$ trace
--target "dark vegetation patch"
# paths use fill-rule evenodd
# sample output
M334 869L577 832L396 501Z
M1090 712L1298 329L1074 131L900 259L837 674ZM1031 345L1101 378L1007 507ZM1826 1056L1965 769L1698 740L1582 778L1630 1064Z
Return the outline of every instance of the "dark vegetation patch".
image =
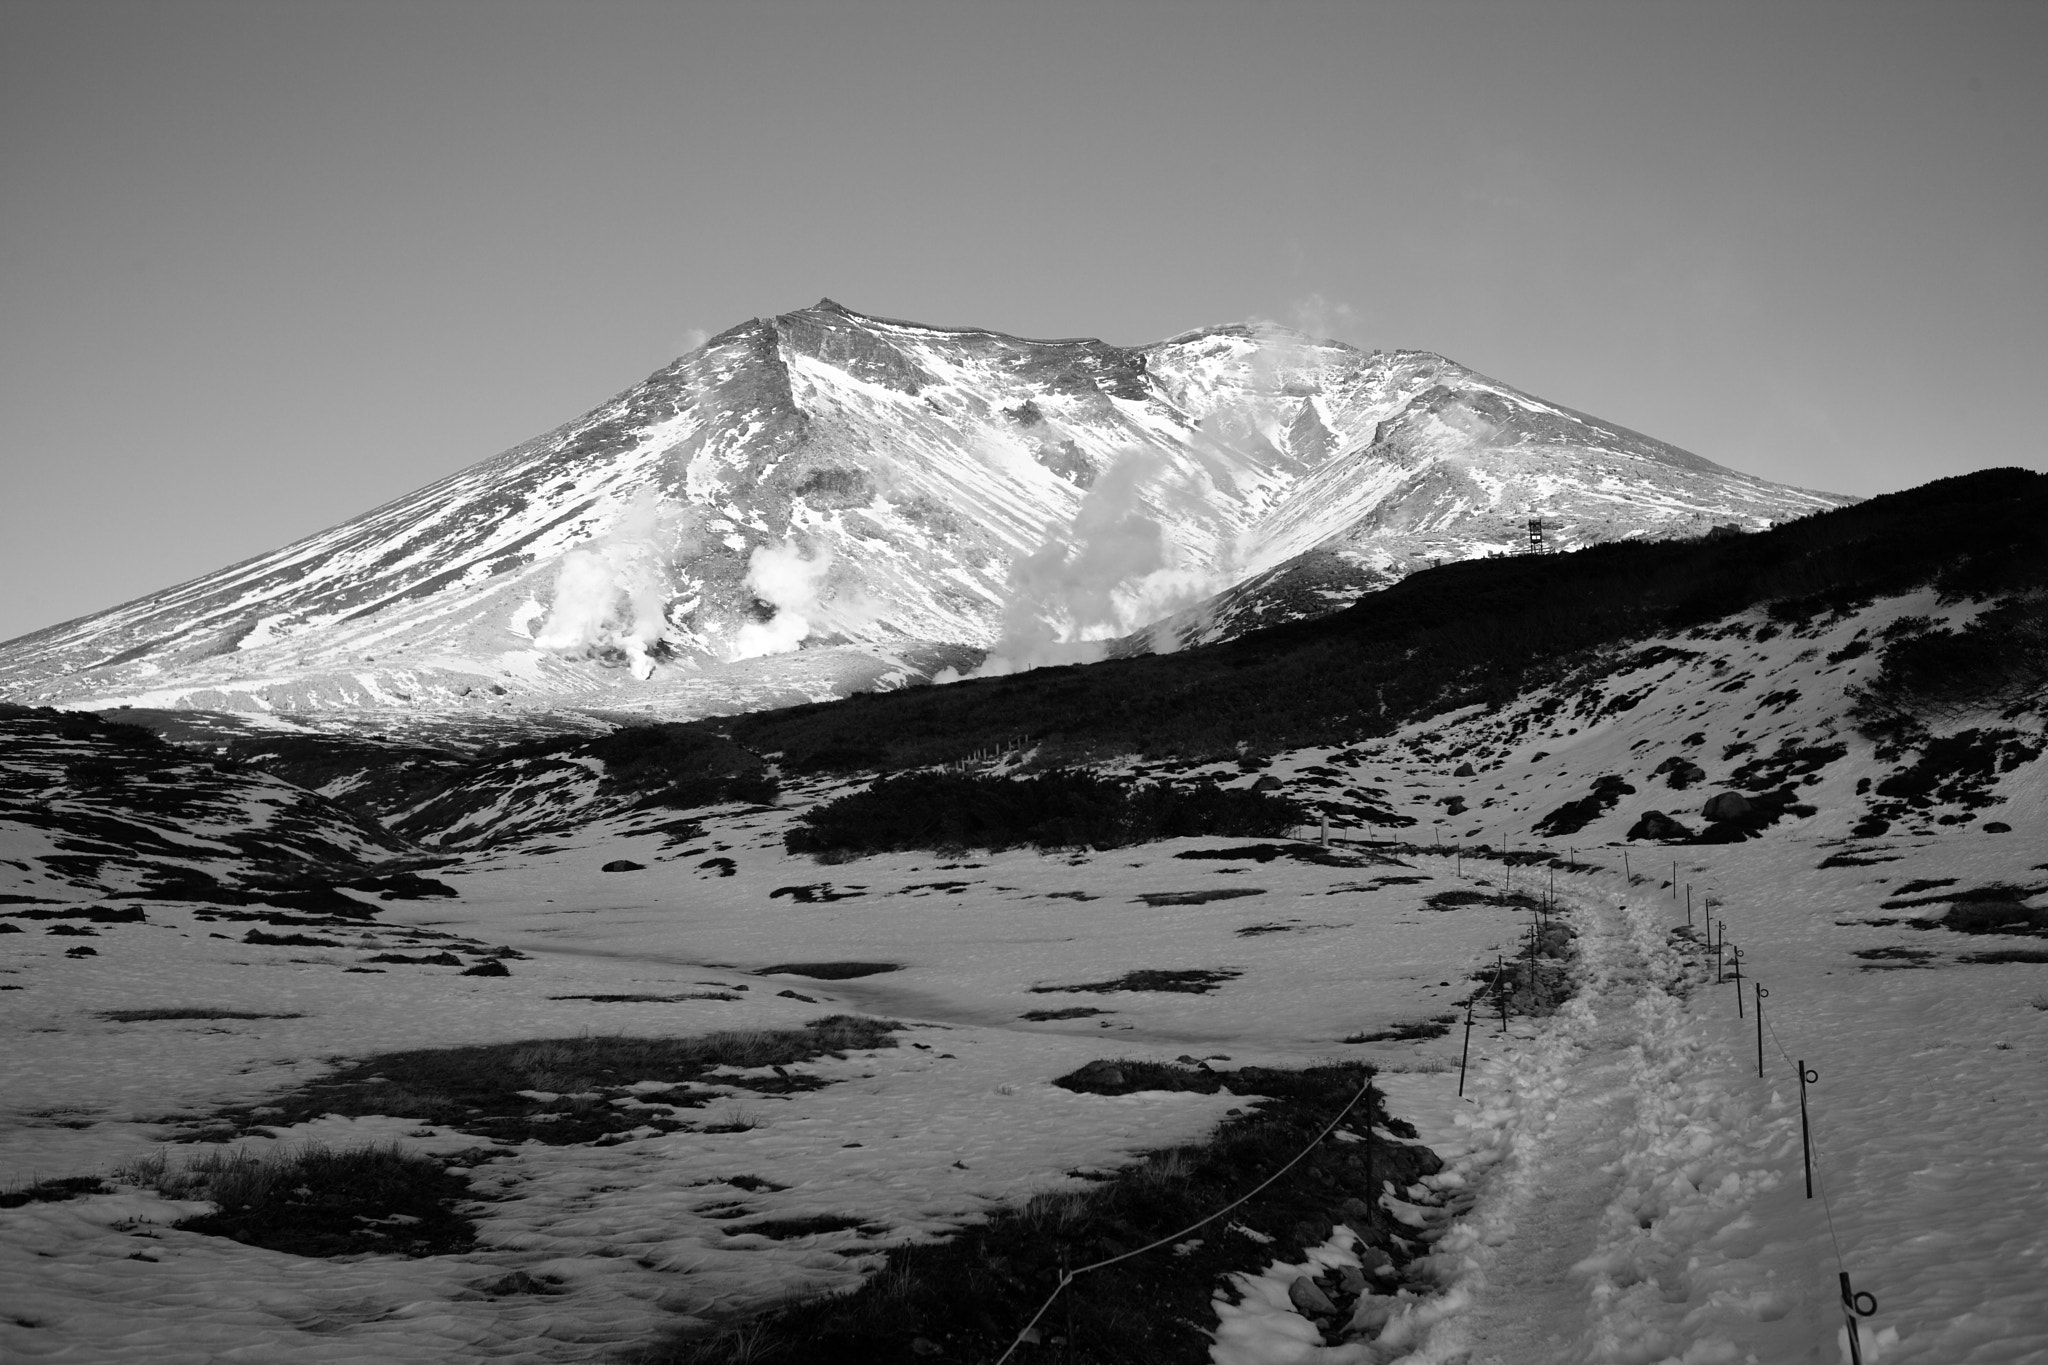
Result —
M903 964L884 962L848 960L800 963L786 963L758 969L755 975L797 975L818 980L847 980L901 970Z
M173 1020L243 1020L303 1018L299 1012L261 1012L193 1006L120 1009L101 1011L99 1017L109 1021L122 1023Z
M212 1150L178 1171L160 1167L153 1183L174 1197L208 1199L219 1206L215 1212L181 1220L174 1227L299 1256L322 1257L375 1253L420 1256L459 1253L474 1244L474 1223L454 1207L473 1198L465 1180L443 1160L383 1145L336 1149L313 1144L259 1156L237 1149Z
M668 1111L699 1108L733 1088L774 1094L816 1088L823 1083L808 1076L720 1077L694 1085L716 1068L784 1067L849 1051L894 1046L895 1021L834 1014L794 1030L729 1031L681 1038L597 1035L385 1053L350 1063L260 1107L230 1110L221 1117L233 1129L295 1125L326 1114L395 1116L446 1126L506 1143L533 1139L552 1146L591 1142L644 1125L671 1131L688 1125ZM643 1081L664 1082L669 1090L637 1093L631 1087ZM520 1091L551 1093L555 1099L533 1099ZM632 1106L614 1105L615 1098L636 1100Z
M887 1231L887 1225L873 1223L844 1215L824 1214L818 1215L764 1219L725 1227L723 1231L726 1236L756 1235L776 1240L787 1240L842 1231L858 1231L869 1237Z
M1447 911L1466 906L1484 904L1513 909L1538 909L1542 903L1535 896L1524 892L1487 892L1465 889L1454 889L1433 894L1426 899L1425 904L1428 908L1439 911Z
M785 837L786 848L795 853L873 852L910 849L1115 847L1168 838L1207 835L1242 837L1278 834L1304 821L1304 810L1293 801L1266 793L1207 785L1139 785L1129 780L1061 769L1019 779L946 772L919 772L878 779L867 789L811 809Z
M446 966L460 967L464 965L462 960L451 953L445 951L440 953L409 956L399 953L383 953L370 956L367 961L373 963Z
M2048 963L2048 949L1999 949L1960 955L1957 960L1962 963L1977 964L2029 964Z
M1596 779L1588 796L1560 805L1532 827L1533 833L1541 838L1554 838L1576 833L1619 803L1622 795L1634 793L1636 789L1618 776L1609 775Z
M2012 716L2040 707L2048 689L2048 596L2020 592L1989 607L1960 629L1934 628L1924 619L1898 622L1889 630L1876 673L1854 692L1852 715L1865 735L1907 744L1926 734L1926 723L1990 712ZM1953 573L1953 594L1978 596L2042 586L2044 549L2040 530L2035 529L2031 546L2019 541L2008 528L2002 542L1959 560Z
M1041 1323L1041 1345L1025 1347L1016 1360L1074 1360L1136 1365L1193 1364L1210 1360L1216 1287L1232 1272L1259 1272L1274 1258L1293 1259L1326 1240L1340 1220L1360 1234L1380 1292L1391 1292L1416 1251L1410 1230L1367 1201L1386 1180L1399 1190L1442 1168L1427 1147L1371 1136L1373 1129L1401 1132L1377 1093L1344 1115L1371 1072L1354 1064L1294 1072L1249 1068L1225 1074L1145 1062L1091 1063L1055 1083L1084 1093L1125 1094L1144 1089L1217 1090L1267 1097L1226 1119L1205 1141L1155 1151L1080 1190L1042 1194L936 1243L891 1247L883 1267L849 1295L801 1299L716 1334L686 1336L648 1357L651 1365L781 1365L788 1362L878 1365L922 1358L992 1362L1001 1356L1058 1282L1063 1264L1081 1265L1118 1255L1179 1231L1243 1196L1306 1149L1310 1154L1247 1204L1187 1238L1079 1278ZM1356 1142L1315 1138L1340 1117ZM1326 1290L1340 1307L1356 1297L1332 1277ZM1344 1316L1324 1320L1332 1341Z
M2010 729L1967 729L1952 735L1922 740L1918 755L1876 784L1861 831L1884 832L1893 821L1925 816L1941 805L1967 812L1982 810L2000 803L1992 791L1999 778L2038 758L2043 750L2037 738ZM1941 823L1956 823L1951 817L1941 817Z
M740 995L727 992L705 992L667 995L629 993L549 995L548 1000L561 1001L575 1000L596 1003L674 1003L698 1000L731 1001L742 999Z
M1881 855L1867 851L1837 853L1830 855L1816 866L1820 869L1850 867L1873 866L1901 860L1901 855Z
M242 941L247 944L263 946L336 947L344 946L340 941L296 933L275 934L253 928L245 934Z
M1214 901L1241 898L1266 894L1261 888L1212 888L1196 891L1142 893L1136 898L1151 907L1198 905Z
M23 1207L29 1203L60 1202L102 1192L105 1183L98 1177L67 1177L51 1180L34 1182L29 1184L0 1190L0 1209Z
M1004 735L1030 734L1041 753L1056 759L1134 752L1150 757L1233 756L1244 741L1258 751L1350 742L1389 733L1409 720L1468 705L1501 706L1591 664L1599 651L1649 634L1692 631L1764 603L1779 603L1788 623L1810 620L1930 583L1951 594L1999 594L2040 584L2048 558L2048 476L2006 468L1959 476L1791 522L1761 534L1710 541L1605 544L1573 553L1458 562L1416 573L1330 616L1273 627L1216 647L877 694L708 722L755 751L781 751L792 765L834 750L874 754L851 768L913 767L956 760Z
M1951 908L1939 919L1911 921L1912 927L1925 929L1942 928L1972 934L2027 934L2048 933L2048 908L2030 908L2023 902L2048 892L2048 886L2021 886L2004 883L1992 883L1981 886L1929 895L1899 897L1882 902L1880 909L1896 909L1945 904Z
M776 888L770 892L770 900L787 897L798 903L828 902L864 896L866 891L859 890L835 891L830 882L806 885L789 885Z
M1892 946L1857 951L1853 956L1870 962L1917 967L1925 965L1937 956L1932 951Z
M1932 879L1914 879L1895 889L1898 895L1905 896L1956 884L1957 878L1934 878Z
M1242 927L1234 931L1235 935L1241 937L1254 937L1278 933L1301 932L1322 928L1335 928L1340 926L1325 924L1310 924L1296 921L1255 924Z
M1424 1041L1444 1036L1460 1017L1451 1013L1428 1020L1398 1023L1388 1029L1370 1032L1356 1033L1343 1038L1345 1044Z
M1306 842L1300 843L1264 843L1221 849L1203 849L1183 851L1174 855L1177 859L1198 860L1251 860L1263 864L1282 858L1326 866L1357 867L1376 861L1373 857L1350 853Z
M1194 969L1174 970L1140 969L1110 980L1072 985L1054 985L1031 987L1031 993L1085 993L1147 992L1208 993L1243 974L1234 969Z
M61 909L33 909L8 913L0 918L40 921L55 920L76 920L100 924L139 923L146 922L145 911L140 907L70 907Z
M1053 1009L1039 1009L1028 1011L1019 1016L1021 1020L1038 1022L1087 1017L1113 1013L1096 1007L1082 1006L1075 1006Z

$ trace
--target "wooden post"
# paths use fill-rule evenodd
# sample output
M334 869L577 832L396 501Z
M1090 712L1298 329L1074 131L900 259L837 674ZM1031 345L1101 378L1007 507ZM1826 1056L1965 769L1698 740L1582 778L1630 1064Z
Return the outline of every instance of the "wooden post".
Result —
M1693 912L1690 886L1688 883L1685 888L1685 898L1688 917L1688 924L1692 923Z
M1622 855L1624 862L1625 882L1625 886L1632 886L1633 882L1632 872L1630 869L1628 851L1624 848Z

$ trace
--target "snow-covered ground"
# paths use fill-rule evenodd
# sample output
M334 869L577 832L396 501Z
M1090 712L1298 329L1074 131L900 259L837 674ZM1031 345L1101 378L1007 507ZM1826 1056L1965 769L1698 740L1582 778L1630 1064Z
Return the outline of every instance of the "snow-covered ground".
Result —
M1423 1277L1360 1308L1368 1338L1327 1347L1286 1299L1293 1268L1242 1279L1216 1348L1222 1363L1845 1361L1838 1273L1878 1300L1860 1331L1864 1361L1938 1363L2047 1359L2048 963L1969 960L2042 940L1937 928L1943 890L2048 887L2047 763L2023 760L1962 795L1869 824L1897 757L1882 757L1844 722L1844 690L1868 664L1845 647L1934 602L1901 598L1798 634L1762 624L1642 646L1606 677L1350 748L1279 755L1267 770L1300 795L1328 801L1341 842L1371 834L1576 849L1581 870L1556 869L1557 894L1581 936L1581 993L1553 1019L1480 1023L1465 1097L1456 1095L1459 1032L1421 1043L1346 1045L1344 1036L1444 1014L1527 919L1491 905L1425 909L1431 893L1506 879L1499 859L1408 851L1396 865L1181 858L1215 839L1082 855L882 856L826 867L781 852L788 811L718 813L685 842L614 819L484 853L437 872L458 898L392 903L331 949L247 946L201 906L151 901L146 921L53 938L33 919L0 944L0 1185L114 1171L228 1104L259 1103L339 1060L397 1048L608 1032L675 1034L793 1025L838 1010L902 1019L901 1045L801 1067L832 1083L785 1097L734 1092L748 1131L660 1133L602 1148L521 1146L478 1168L480 1245L468 1255L312 1262L167 1228L186 1208L135 1189L0 1211L0 1355L113 1361L595 1359L683 1320L723 1317L801 1287L851 1283L893 1241L937 1235L986 1208L1207 1129L1230 1097L1072 1095L1049 1081L1092 1058L1228 1055L1214 1067L1368 1056L1385 1064L1389 1104L1450 1162L1444 1174L1388 1197L1432 1247ZM1652 805L1697 826L1707 796L1767 779L1793 786L1803 807L1751 842L1659 848L1624 836ZM41 830L2 826L0 894L107 900L45 871L53 846ZM1724 917L1749 986L1768 987L1762 1078L1753 1023L1686 924L1689 888L1695 922ZM445 1127L328 1117L273 1140L387 1138L437 1152L478 1145ZM372 949L519 950L506 979L413 965L349 973ZM1207 994L1052 992L1145 968L1239 972ZM864 1227L780 1241L724 1232L739 1217L857 1217ZM1529 831L1604 776L1633 789L1546 842ZM1796 1061L1818 1071L1809 1095L1822 1200L1803 1197ZM106 1010L207 1005L291 1017L114 1023ZM824 981L762 969L845 958L900 965L856 980ZM560 1278L552 1297L484 1293L511 1270ZM1075 1004L1108 1014L1027 1022L1024 1013ZM1252 892L1181 905L1146 902L1166 892ZM612 1004L572 996L739 996ZM1515 886L1547 889L1551 870L1520 867ZM1673 756L1703 772L1671 785ZM1317 1256L1342 1265L1344 1232Z

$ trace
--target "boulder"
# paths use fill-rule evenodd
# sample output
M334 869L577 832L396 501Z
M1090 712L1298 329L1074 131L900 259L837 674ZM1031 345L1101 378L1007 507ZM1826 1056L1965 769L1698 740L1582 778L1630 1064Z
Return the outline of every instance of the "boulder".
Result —
M1624 836L1629 840L1644 839L1664 841L1687 839L1693 838L1693 832L1677 820L1660 811L1650 810L1644 812Z
M644 865L627 859L616 859L603 864L601 870L608 873L644 870Z
M1469 777L1476 776L1476 770L1469 761L1460 763L1453 773L1454 777Z
M1710 821L1720 821L1740 818L1750 813L1753 805L1740 793L1732 791L1723 791L1710 798L1702 807L1702 817Z
M1269 774L1260 777L1252 784L1250 789L1255 792L1279 791L1283 785L1279 779Z
M1297 1311L1307 1316L1335 1316L1338 1311L1336 1306L1316 1283L1306 1275L1296 1276L1289 1287L1288 1294L1291 1303Z
M466 976L489 977L507 977L511 974L502 961L491 959L465 969L461 974Z

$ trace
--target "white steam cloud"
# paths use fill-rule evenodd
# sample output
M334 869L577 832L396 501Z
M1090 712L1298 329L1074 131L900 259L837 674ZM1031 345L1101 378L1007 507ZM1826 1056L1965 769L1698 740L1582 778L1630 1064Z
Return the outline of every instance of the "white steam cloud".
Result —
M1116 460L1088 490L1069 525L1051 530L1040 548L1013 563L1002 637L973 676L992 676L1063 664L1093 662L1105 656L1107 642L1212 594L1220 584L1214 572L1174 567L1162 524L1148 512L1140 495L1144 484L1159 473L1163 462L1155 455L1135 451ZM951 681L958 677L947 670L936 680Z
M608 531L563 557L547 614L532 638L541 649L576 657L623 657L637 678L648 678L656 668L652 652L664 635L663 611L670 591L674 560L696 548L696 519L687 507L665 504L652 488L643 488L620 507Z
M750 556L746 584L756 597L776 610L768 621L748 621L734 636L731 658L742 659L792 651L809 635L812 622L822 609L818 594L834 562L829 547L821 546L808 558L793 540L778 545L755 547Z

